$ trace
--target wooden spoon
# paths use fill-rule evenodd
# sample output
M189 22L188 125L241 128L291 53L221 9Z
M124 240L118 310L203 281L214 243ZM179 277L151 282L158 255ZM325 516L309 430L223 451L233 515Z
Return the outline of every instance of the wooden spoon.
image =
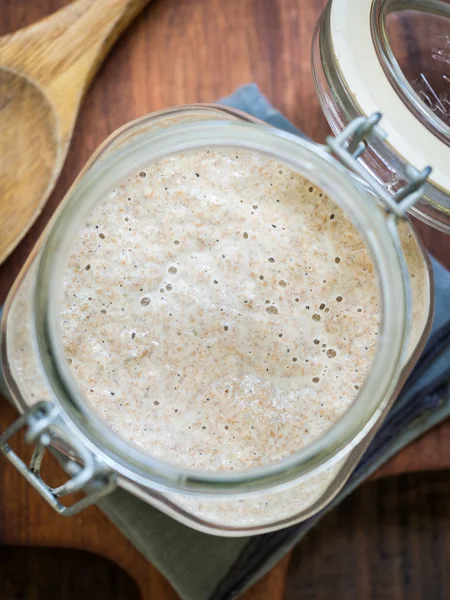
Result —
M0 264L23 237L39 214L55 184L67 153L80 103L93 77L110 48L120 34L150 0L78 0L41 21L0 39Z

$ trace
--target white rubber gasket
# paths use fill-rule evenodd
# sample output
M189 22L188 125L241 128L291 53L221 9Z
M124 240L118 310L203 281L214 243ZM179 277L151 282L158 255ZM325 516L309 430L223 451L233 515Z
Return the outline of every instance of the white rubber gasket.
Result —
M378 111L383 114L382 127L388 134L388 142L397 153L408 163L420 170L429 165L434 168L429 181L445 191L450 192L450 148L417 119L404 103L390 83L379 61L372 39L370 19L373 0L333 0L331 7L331 34L333 47L341 72L354 99L359 106L363 114L368 115Z

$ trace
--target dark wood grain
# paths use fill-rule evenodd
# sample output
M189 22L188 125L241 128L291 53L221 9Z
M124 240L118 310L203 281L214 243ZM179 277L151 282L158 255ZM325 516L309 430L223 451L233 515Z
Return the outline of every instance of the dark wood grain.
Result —
M299 127L316 140L322 140L329 130L315 95L310 68L310 47L314 27L326 0L154 0L150 7L137 19L106 60L83 104L65 166L59 181L41 216L18 248L0 268L0 303L4 299L16 275L50 216L86 160L103 139L123 123L149 112L172 105L194 102L209 102L228 94L237 86L255 80L267 97ZM175 600L177 596L167 583L107 521L95 507L72 519L62 519L54 514L9 465L2 463L0 469L0 542L12 544L71 547L96 552L114 560L136 579L144 598L155 600ZM385 475L410 470L450 466L450 427L448 423L431 432L403 452L381 472ZM62 0L0 0L0 35L40 18L66 3ZM244 596L244 600L283 600L287 559ZM430 250L450 267L450 246L448 238L420 227L425 241ZM0 430L13 420L15 412L0 400Z
M289 569L286 600L346 600L350 599L393 600L445 600L450 597L450 573L448 566L450 559L450 479L446 473L427 473L401 476L367 484L355 492L321 522L294 550Z
M97 600L101 598L119 600L140 600L139 589L131 577L114 563L99 556L77 550L56 548L23 548L7 546L0 546L0 600L81 600Z

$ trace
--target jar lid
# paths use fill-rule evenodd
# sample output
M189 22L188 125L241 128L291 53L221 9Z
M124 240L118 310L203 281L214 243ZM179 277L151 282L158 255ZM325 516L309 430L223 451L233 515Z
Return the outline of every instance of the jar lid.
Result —
M387 143L361 158L367 168L387 184L390 191L395 191L410 165L420 170L429 165L433 167L423 200L410 211L434 227L450 234L450 0L332 0L324 17L327 22L334 67L331 77L339 79L337 87L345 97L346 106L352 106L347 117L366 116L378 111L383 114L383 127L387 134ZM331 72L323 65L329 79ZM328 84L333 88L333 81Z

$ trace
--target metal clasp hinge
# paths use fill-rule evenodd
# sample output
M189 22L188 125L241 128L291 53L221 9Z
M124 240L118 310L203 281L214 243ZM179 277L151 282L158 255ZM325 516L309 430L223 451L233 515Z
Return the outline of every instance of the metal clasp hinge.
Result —
M368 185L371 190L383 203L386 209L397 217L404 218L408 210L423 196L427 179L432 171L431 167L426 167L421 172L411 165L407 167L406 173L408 180L407 184L392 196L368 171L358 160L367 149L367 143L372 139L383 141L387 138L387 134L379 125L382 118L381 113L375 113L368 117L360 117L353 120L340 134L335 137L330 136L326 140L327 149L333 153L345 166L355 173Z
M114 472L100 463L93 453L71 435L63 421L56 406L49 402L41 401L20 417L0 436L0 451L55 510L65 516L72 516L95 502L101 497L111 492L116 486L116 478ZM45 453L55 437L68 448L71 458L65 461L64 468L71 477L67 482L56 488L51 487L44 482L40 475L40 470ZM29 466L13 451L8 441L24 427L28 428L25 436L26 442L36 444ZM69 506L64 505L59 499L82 490L87 494L80 500Z

